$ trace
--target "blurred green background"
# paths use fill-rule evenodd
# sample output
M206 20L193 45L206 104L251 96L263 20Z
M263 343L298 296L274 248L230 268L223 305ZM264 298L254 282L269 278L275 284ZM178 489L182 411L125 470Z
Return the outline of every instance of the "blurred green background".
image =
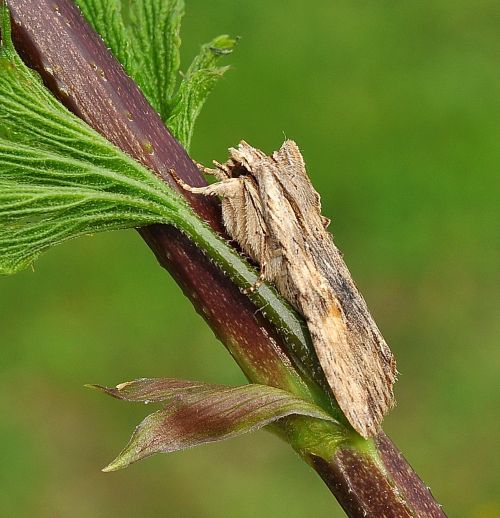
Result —
M226 148L243 138L270 153L286 136L299 142L338 244L385 337L399 360L398 406L386 420L384 427L451 516L483 518L500 517L498 486L499 387L498 314L500 115L500 7L497 1L425 0L415 2L303 0L275 1L189 0L183 30L184 68L200 44L223 32L243 36L236 53L229 60L234 66L217 88L200 118L191 155L201 162L226 159ZM82 387L86 383L112 384L144 376L172 376L232 384L245 381L237 367L133 230L83 239L52 250L35 265L35 271L0 279L0 316L2 351L0 370L0 442L0 515L22 517L267 517L340 516L344 515L318 477L285 444L266 432L166 456L157 456L117 473L104 474L99 471L121 448L147 409L103 397Z

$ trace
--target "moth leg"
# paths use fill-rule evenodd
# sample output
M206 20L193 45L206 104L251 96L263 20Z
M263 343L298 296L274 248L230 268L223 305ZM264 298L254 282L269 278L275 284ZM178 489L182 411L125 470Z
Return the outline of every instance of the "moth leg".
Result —
M205 175L212 176L216 178L217 180L222 181L229 179L231 176L227 170L225 166L216 161L213 161L214 165L215 165L215 169L210 168L203 165L197 162L195 164L200 172Z
M205 192L206 187L195 187L191 186L184 181L184 180L180 178L175 169L171 169L170 168L169 173L175 181L182 189L192 193L205 194L204 190Z
M200 194L208 196L213 196L230 197L236 195L241 191L241 187L239 178L228 178L210 185L202 187L195 187L191 186L182 180L174 169L170 169L169 172L175 181L182 189L195 194Z
M259 275L257 279L252 286L249 287L244 289L243 292L244 295L248 295L253 293L258 290L263 283L266 279L265 270L265 263L262 263Z
M243 290L243 293L246 295L253 293L262 285L264 281L268 278L266 274L267 272L267 262L265 258L266 250L266 237L264 234L261 239L260 248L260 255L261 259L259 276L252 286Z

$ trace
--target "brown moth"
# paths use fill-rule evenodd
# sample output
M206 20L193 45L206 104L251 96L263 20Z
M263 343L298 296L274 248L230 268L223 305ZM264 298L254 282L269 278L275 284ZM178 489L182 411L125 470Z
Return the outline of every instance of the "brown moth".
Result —
M229 234L252 259L261 266L261 278L275 284L279 292L305 317L319 361L338 404L353 427L365 438L376 433L383 417L394 404L392 387L396 377L395 360L369 312L362 296L358 291L340 254L326 228L329 222L321 213L320 197L313 187L307 174L303 158L295 142L288 140L270 157L242 141L237 148L230 148L230 159L224 164L214 163L217 169L204 171L214 175L219 181L207 187L193 188L178 180L182 186L190 192L221 196L223 221Z

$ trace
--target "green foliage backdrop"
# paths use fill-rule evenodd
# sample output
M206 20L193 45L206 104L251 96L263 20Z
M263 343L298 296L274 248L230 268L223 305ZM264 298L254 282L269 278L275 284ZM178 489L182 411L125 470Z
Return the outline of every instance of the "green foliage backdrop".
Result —
M497 1L437 0L405 3L330 1L244 2L237 0L189 0L183 28L183 63L188 63L201 42L223 31L243 37L231 60L234 66L217 87L202 114L192 142L192 156L201 162L226 158L226 148L242 138L269 152L278 147L285 136L298 140L337 241L386 338L398 357L400 376L396 391L399 405L387 419L385 428L452 516L481 518L500 517L493 447L500 432L498 416L498 263L500 256L498 200L500 153L500 44ZM0 279L0 318L2 349L0 368L0 438L2 446L0 509L3 516L150 517L343 516L317 477L279 440L265 432L186 452L152 458L119 473L104 474L99 471L119 450L147 409L104 398L83 388L84 383L112 384L143 376L169 376L232 384L243 382L241 373L134 231L85 238L53 250L36 263L35 271Z

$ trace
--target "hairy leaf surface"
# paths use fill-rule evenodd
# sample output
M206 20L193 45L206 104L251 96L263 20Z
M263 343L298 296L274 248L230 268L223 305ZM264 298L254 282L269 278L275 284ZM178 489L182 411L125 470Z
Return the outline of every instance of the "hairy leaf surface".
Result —
M63 107L44 87L37 76L22 63L11 43L9 22L7 10L2 6L0 13L2 21L2 41L0 52L0 273L13 273L27 266L45 249L68 239L103 230L136 227L154 223L166 223L176 220L179 214L188 210L185 201L151 172L127 156Z

